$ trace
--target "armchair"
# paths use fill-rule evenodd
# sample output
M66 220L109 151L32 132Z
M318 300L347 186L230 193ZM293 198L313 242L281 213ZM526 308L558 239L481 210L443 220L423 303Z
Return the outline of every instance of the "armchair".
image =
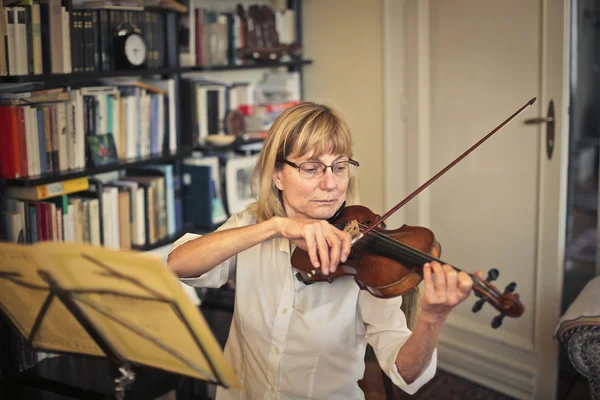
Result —
M600 275L587 283L581 292L559 320L553 336L566 346L570 361L575 369L589 381L591 400L600 400Z

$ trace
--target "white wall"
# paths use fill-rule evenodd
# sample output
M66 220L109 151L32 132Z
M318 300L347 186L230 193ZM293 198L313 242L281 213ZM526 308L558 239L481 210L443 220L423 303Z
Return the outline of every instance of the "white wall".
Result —
M376 212L383 213L383 179L383 23L382 0L304 0L303 5L303 40L306 58L312 59L314 63L304 69L305 99L325 103L339 110L349 125L355 140L355 157L361 164L359 175L361 203Z

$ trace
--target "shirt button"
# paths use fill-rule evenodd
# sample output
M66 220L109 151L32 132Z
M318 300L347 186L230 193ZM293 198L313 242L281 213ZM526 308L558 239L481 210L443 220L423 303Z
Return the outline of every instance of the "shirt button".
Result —
M285 309L282 309L282 313L285 314L286 314L288 309L287 308L283 308Z
M274 350L273 350L275 354L279 354L279 351L277 347L274 347Z
M269 387L271 392L274 393L275 393L275 389L271 384Z

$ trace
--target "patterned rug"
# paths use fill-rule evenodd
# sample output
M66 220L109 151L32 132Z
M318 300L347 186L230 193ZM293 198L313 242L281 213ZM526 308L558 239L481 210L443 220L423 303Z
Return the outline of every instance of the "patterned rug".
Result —
M416 399L439 400L513 400L512 398L498 393L490 389L486 388L462 378L453 375L438 369L435 377L418 391L415 395L408 395L405 393L398 393L397 399Z

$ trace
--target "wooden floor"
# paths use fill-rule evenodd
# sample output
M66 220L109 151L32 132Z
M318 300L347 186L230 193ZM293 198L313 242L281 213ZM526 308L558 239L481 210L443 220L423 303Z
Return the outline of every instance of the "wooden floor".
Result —
M393 386L394 398L390 399L386 397L381 369L375 362L366 362L365 378L359 383L365 394L366 400L461 400L514 400L512 398L438 369L436 376L414 395L408 395L397 387ZM588 385L586 380L580 376L573 379L564 392L559 394L557 400L581 400L590 398Z

